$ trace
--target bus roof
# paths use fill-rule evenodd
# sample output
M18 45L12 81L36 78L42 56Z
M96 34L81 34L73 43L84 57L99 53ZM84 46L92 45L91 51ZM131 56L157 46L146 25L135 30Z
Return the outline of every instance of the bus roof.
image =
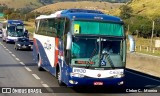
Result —
M94 10L79 9L67 9L69 10L64 10L58 11L53 14L49 15L41 15L35 19L51 18L58 17L68 17L70 19L82 19L87 20L85 19L90 20L102 20L116 22L122 22L122 20L118 17L105 14L100 11Z
M4 23L15 24L23 24L23 21L21 20L7 20L3 22L6 22Z

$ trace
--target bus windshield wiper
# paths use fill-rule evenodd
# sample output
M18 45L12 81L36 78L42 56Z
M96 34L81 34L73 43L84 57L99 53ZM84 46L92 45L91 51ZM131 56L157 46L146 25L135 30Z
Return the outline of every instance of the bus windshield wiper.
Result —
M95 48L92 53L91 57L90 57L88 62L87 63L85 68L87 68L87 69L91 66L92 66L91 62L93 61L91 61L96 52L96 48Z

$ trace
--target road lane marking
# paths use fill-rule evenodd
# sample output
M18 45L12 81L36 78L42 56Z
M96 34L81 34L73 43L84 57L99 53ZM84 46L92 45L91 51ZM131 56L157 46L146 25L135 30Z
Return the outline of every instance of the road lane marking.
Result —
M50 87L46 84L42 84L43 87Z
M10 54L13 54L11 53L13 52L9 51Z
M32 74L37 80L41 79L35 74Z
M18 61L20 61L19 58L14 58Z
M31 69L25 66L25 69L28 71L33 71Z
M8 51L10 50L6 49L4 49Z
M14 54L10 54L14 57L16 56Z
M135 73L127 70L126 71L132 74L137 75L141 77L146 77L144 78L150 79L155 81L160 82L159 80L155 79L145 76L138 74Z
M22 65L26 65L22 62L18 62Z
M55 95L52 89L46 84L42 84L42 86L46 88L49 92L53 93L54 95L55 96Z

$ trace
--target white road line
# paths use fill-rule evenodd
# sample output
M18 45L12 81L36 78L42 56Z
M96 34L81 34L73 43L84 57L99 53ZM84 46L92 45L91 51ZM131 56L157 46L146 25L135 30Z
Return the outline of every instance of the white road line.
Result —
M22 65L26 65L22 62L18 62Z
M33 71L31 69L25 66L25 69L28 71Z
M56 96L51 88L46 84L42 84L42 86L46 88L49 92L53 93L54 96Z
M8 49L4 49L7 50L8 52Z
M42 84L43 87L50 87L46 84Z
M11 53L13 52L9 51L10 54L13 54Z
M125 70L128 72L132 74L136 75L147 78L148 79L154 80L155 81L160 82L160 80L158 80L145 76L138 74L137 74L133 72Z
M32 74L37 80L41 79L35 74Z
M16 56L14 54L10 54L14 57Z
M18 61L20 61L19 58L14 58Z

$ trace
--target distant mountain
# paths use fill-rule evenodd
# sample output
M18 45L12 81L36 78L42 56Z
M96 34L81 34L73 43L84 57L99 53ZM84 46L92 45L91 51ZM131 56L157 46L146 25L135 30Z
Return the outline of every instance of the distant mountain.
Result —
M131 0L39 0L41 3L46 4L50 4L58 2L70 1L74 2L79 1L96 1L105 2L118 3L125 3Z
M22 8L26 8L26 7L34 9L35 8L36 8L46 5L55 3L59 2L63 2L68 1L72 2L87 1L101 2L105 2L120 3L125 3L131 0L0 0L0 6L6 5L10 8L16 8L14 9Z
M10 8L16 8L14 9L23 8L27 8L25 7L32 8L37 8L42 6L44 5L37 0L0 0L0 6L5 6L5 5L9 7Z
M52 13L58 10L60 10L72 8L81 8L90 9L99 10L107 14L110 14L115 13L115 10L118 11L120 6L124 4L125 3L113 3L103 2L99 2L93 1L95 2L91 1L81 1L73 2L67 1L69 2L65 1L67 2L60 2L44 6L37 9L32 12L48 13Z

